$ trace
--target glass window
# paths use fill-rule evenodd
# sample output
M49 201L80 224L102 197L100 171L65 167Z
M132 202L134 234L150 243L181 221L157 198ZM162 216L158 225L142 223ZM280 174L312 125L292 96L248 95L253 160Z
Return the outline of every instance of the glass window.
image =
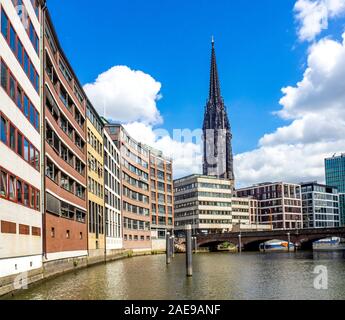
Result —
M34 127L35 125L35 109L33 105L31 103L30 106L30 122Z
M24 113L27 118L29 117L29 102L28 98L24 93Z
M12 200L16 199L15 198L15 178L12 176L10 176L9 185L9 198Z
M3 171L0 171L0 196L3 197L7 197L7 173Z
M7 136L8 128L8 124L7 120L3 117L1 117L1 129L0 127L1 133L1 141L6 144L7 144Z
M20 40L18 40L18 47L17 56L18 60L22 66L23 62L23 46Z
M24 197L24 204L25 206L29 206L29 187L25 182L23 191Z
M27 139L25 137L24 140L24 159L27 161L29 161L29 143Z
M29 72L29 60L28 55L26 51L24 51L24 70L27 75Z
M17 153L21 156L23 157L23 138L22 134L18 132L17 135Z
M13 77L11 75L10 78L10 96L14 101L15 99L15 81Z
M18 108L22 110L23 93L22 89L18 86L17 87L17 104Z
M17 180L17 182L16 186L17 186L16 190L17 196L17 200L19 203L23 203L23 197L22 182L19 180Z
M35 196L35 188L34 190L31 186L30 188L30 207L33 208L34 208Z
M40 156L39 152L35 149L35 166L36 170L39 170L40 161L39 156Z
M9 138L10 142L10 148L15 151L16 149L16 130L14 126L12 125L10 125L10 134Z
M10 47L13 52L16 52L16 35L14 30L11 24L10 26Z
M8 37L8 19L6 15L2 9L1 14L1 32L5 38L6 40Z
M6 65L3 63L1 63L1 85L6 92L7 92L8 82L8 71Z
M35 149L31 143L30 146L30 164L35 167Z
M32 63L30 63L30 80L33 85L35 84L35 72L34 67Z

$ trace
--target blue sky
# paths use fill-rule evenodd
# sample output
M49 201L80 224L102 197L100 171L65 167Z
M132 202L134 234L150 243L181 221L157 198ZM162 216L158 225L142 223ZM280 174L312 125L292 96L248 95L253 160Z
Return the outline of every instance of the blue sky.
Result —
M48 0L48 6L62 45L72 65L82 84L93 83L98 76L114 66L123 65L135 70L141 70L162 84L161 93L164 97L156 103L164 121L163 127L171 132L175 128L185 128L196 129L202 126L204 108L208 92L211 45L211 35L215 36L218 67L220 75L222 94L225 100L233 130L233 143L234 153L239 156L245 152L256 152L259 141L265 134L276 133L278 128L293 129L292 125L300 117L296 111L287 121L272 112L289 108L278 103L283 96L282 88L287 86L296 87L308 66L308 58L313 45L328 37L339 42L344 28L345 0L335 0L337 8L329 8L326 0L266 0L262 1L204 0L191 1L173 0L129 0L100 2L94 1L69 1L62 5L60 0ZM294 11L295 2L300 2L301 11L312 17L320 6L324 6L329 19L327 25L322 25L323 21L316 20L323 32L314 31L308 24L310 20L304 21L310 36L298 36L298 32L303 31ZM305 174L306 178L321 178L321 160L316 165L318 173ZM271 178L277 179L290 169L282 167L281 173ZM300 137L300 141L293 141L294 145L305 144L304 137ZM257 171L262 168L250 168L247 160L245 169ZM293 172L298 167L294 163ZM290 180L297 178L292 174ZM281 159L276 159L278 163L282 163ZM255 181L246 177L246 181ZM278 134L273 139L280 139ZM300 107L293 105L296 110Z
M257 1L208 1L163 1L159 0L110 1L101 6L96 1L70 1L62 7L61 1L49 0L48 5L63 47L82 83L92 82L100 73L115 65L126 65L133 69L142 70L161 82L163 99L158 102L158 107L164 119L164 127L170 130L174 128L201 128L204 107L208 92L210 48L211 34L215 37L218 63L223 95L227 105L234 135L234 152L239 153L255 147L259 138L265 133L272 131L284 122L280 119L271 115L271 111L279 109L278 102L281 95L280 89L284 86L297 81L301 73L301 67L305 54L305 46L296 42L296 25L291 12L295 1L289 0L279 1L273 0Z

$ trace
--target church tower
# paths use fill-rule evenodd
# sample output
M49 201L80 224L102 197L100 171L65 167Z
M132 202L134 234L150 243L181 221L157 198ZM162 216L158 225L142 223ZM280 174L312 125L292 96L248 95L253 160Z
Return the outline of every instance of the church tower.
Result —
M215 47L214 41L212 38L211 70L210 75L210 80L209 97L206 105L204 118L203 129L204 150L203 161L203 174L220 178L234 181L232 144L232 137L231 128L223 98L222 99L216 60Z

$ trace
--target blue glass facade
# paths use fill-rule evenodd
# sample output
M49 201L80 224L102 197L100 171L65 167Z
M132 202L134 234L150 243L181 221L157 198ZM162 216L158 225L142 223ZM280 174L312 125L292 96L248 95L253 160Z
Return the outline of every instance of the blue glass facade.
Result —
M326 184L332 186L337 187L340 195L340 214L341 222L344 227L345 223L345 154L338 156L333 156L335 157L325 159L325 166Z

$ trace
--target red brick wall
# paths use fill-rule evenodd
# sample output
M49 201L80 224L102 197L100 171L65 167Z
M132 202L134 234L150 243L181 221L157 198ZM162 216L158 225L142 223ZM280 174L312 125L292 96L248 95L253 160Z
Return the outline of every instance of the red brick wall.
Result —
M59 252L70 251L87 250L87 243L88 239L87 232L87 224L80 223L75 221L62 218L47 213L45 216L46 230L45 229L46 251L48 253L54 253ZM53 227L54 229L55 236L52 238L51 231ZM66 237L67 231L69 229L70 237L68 238ZM80 239L80 233L82 233L82 239Z

